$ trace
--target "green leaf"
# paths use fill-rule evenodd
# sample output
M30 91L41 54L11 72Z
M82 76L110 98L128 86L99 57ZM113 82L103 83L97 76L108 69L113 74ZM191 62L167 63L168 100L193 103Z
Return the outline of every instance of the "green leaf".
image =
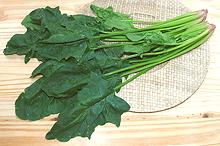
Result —
M120 126L121 116L123 113L128 111L130 107L124 100L114 95L114 90L113 89L116 83L112 77L112 81L108 81L104 79L100 76L96 74L92 74L90 81L77 95L72 105L68 106L59 116L59 119L48 133L47 132L46 139L57 139L60 141L67 141L76 136L86 137L90 138L95 129L99 125L103 125L109 122L115 124L116 126Z
M44 43L48 43L53 44L53 43L55 44L64 43L77 41L84 38L83 36L82 36L78 33L69 32L65 32L60 34L55 34L51 36L47 39L42 41Z
M6 55L10 55L14 54L23 55L29 52L30 50L29 46L31 45L30 43L26 41L26 36L22 34L17 34L15 35L9 40L5 49L4 50L4 54Z
M178 44L175 37L171 35L167 34L163 34L165 33L161 34L163 35L163 39L164 43L163 42L164 46L173 46L178 45Z
M136 42L143 40L146 36L145 35L146 32L140 32L136 33L130 33L126 34L126 37L130 40Z
M93 5L90 6L91 9L98 17L107 28L108 29L112 29L114 28L122 30L134 29L133 23L131 18L127 15L120 13L114 12L112 7L104 8L103 8Z
M49 60L49 61L41 63L32 73L31 77L36 77L38 75L42 75L46 77L48 77L53 73L60 68L65 65L63 62L59 62L54 60Z
M38 58L38 60L42 60L44 59L34 52L35 49L36 51L37 43L45 38L47 38L49 34L47 32L32 30L28 28L25 34L17 34L12 37L8 42L5 49L4 50L4 54L7 55L17 54L20 55L26 55L25 58L25 63L27 63L30 59L31 58Z
M125 30L134 29L133 23L132 22L130 18L128 17L121 16L115 15L117 16L112 16L111 18L107 18L104 23L104 24L110 28L110 29L115 28L122 30Z
M86 59L83 61L87 63L85 64L89 64L90 68L89 66L90 70L96 69L99 69L102 73L106 73L115 70L125 67L127 67L129 65L128 61L124 60L121 60L121 58L124 53L123 48L121 47L111 47L113 48L103 49L97 50L92 53L90 53L89 57L88 55L88 59Z
M153 52L157 52L162 51L166 49L164 46L160 46L155 48L154 47Z
M70 97L76 93L85 85L87 84L90 75L90 71L86 68L83 66L76 65L72 64L65 64L64 66L60 68L55 72L47 78L47 79L44 83L42 89L46 94L50 96L61 97Z
M93 36L98 34L99 32L104 30L104 28L102 24L97 20L97 18L89 16L83 15L75 15L73 16L69 16L75 21L69 21L64 24L63 24L66 28L67 30L76 34L82 38L91 38Z
M77 15L70 16L76 21L73 22L78 22L76 23L81 24L85 26L92 27L100 28L102 27L100 22L98 21L96 17L89 16L81 14L77 14ZM69 25L71 25L70 23Z
M124 52L129 53L131 53L142 54L142 53L150 51L151 48L149 48L151 47L145 44L138 44L136 45L125 45L123 46Z
M68 21L68 18L66 14L62 15L59 9L59 7L53 8L47 7L45 8L40 8L33 11L29 14L32 24L37 24L41 26L42 28L47 29L50 33L54 34L55 33L64 31L65 29L61 24L66 21ZM28 23L26 24L22 23L27 27L29 27Z
M33 22L31 18L30 19L30 15L27 15L24 19L21 24L25 26L25 27L30 29L33 30L42 30L43 28L40 24Z
M49 97L41 90L35 96L29 97L27 98L25 93L21 93L15 103L15 108L16 116L24 120L29 120L33 121L41 119L52 114L56 114L59 113L64 110L65 107L69 104L72 99L73 98L63 99L58 99L53 97Z
M99 18L106 19L112 16L114 12L113 13L113 8L110 6L106 8L102 8L92 4L93 5L90 5L91 10L96 14Z
M35 43L44 38L47 37L47 33L44 33L40 31L33 31L29 29L28 28L25 34L15 34L8 42L5 49L4 50L4 54L6 55L10 55L14 54L23 55L27 54L31 49L35 47Z
M27 28L27 32L24 34L18 34L11 38L6 47L4 51L5 55L13 55L11 54L25 55L25 64L32 58L36 58L39 60L44 62L50 60L57 60L59 61L63 59L75 58L79 61L81 59L87 48L87 38L90 38L97 34L104 29L99 21L94 17L82 15L67 16L66 14L61 14L58 7L54 8L46 7L47 8L42 8L34 10L27 16L25 18L22 23Z
M50 102L50 98L48 98L46 94L42 92L38 92L40 93L36 95L38 97L36 98L35 99L33 95L33 100L27 99L25 93L21 93L17 100L16 99L15 105L15 109L17 117L24 120L37 120L49 115L50 113L47 112L48 104Z
M147 32L145 33L145 37L144 39L147 43L157 45L161 45L165 46L167 45L169 46L176 45L176 41L175 38L167 34L164 34L159 31L153 31L151 32Z
M130 33L126 34L126 37L130 40L134 42L138 42L139 41L144 40L147 41L145 42L149 44L160 45L176 45L176 39L172 36L168 34L163 33L159 31L149 31L151 32L146 32Z
M40 64L33 72L32 75L33 77L39 74L43 74L43 77L34 82L34 83L25 89L23 93L22 92L16 101L15 106L16 110L16 114L19 118L27 120L37 120L45 117L51 114L55 114L61 112L67 105L67 104L71 103L72 98L74 98L74 94L68 98L67 97L63 98L56 98L53 96L48 96L43 90L43 86L47 83L49 82L48 79L51 75L55 74L59 69L63 67L63 70L69 68L70 71L72 69L69 64L74 64L74 61L64 62L60 62L52 61L53 60ZM59 81L58 80L57 85L59 85Z
M36 68L32 73L32 77L41 74L43 75L44 79L43 83L40 85L40 89L41 89L49 96L59 98L63 97L68 98L66 97L71 97L78 92L78 90L82 88L83 86L87 84L90 75L90 71L85 65L77 64L76 60L70 59L69 60L65 60L61 61L60 62L51 60L43 63Z
M35 121L33 120L38 120L45 117L50 115L51 114L55 114L61 112L68 103L71 98L69 98L65 100L59 100L53 97L49 97L46 93L42 91L42 85L44 81L43 77L35 82L30 86L25 89L25 92L21 93L15 103L15 107L16 115L21 119Z
M87 48L87 43L83 41L80 41L78 42L66 44L40 44L35 48L35 52L42 58L49 59L57 60L59 61L63 59L76 58L74 59L80 60L82 56L85 52Z

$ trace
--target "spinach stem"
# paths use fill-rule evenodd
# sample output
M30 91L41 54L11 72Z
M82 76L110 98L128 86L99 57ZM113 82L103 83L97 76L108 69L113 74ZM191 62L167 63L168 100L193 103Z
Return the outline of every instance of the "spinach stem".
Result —
M148 67L150 68L146 68L135 75L134 75L128 79L124 82L120 84L113 89L116 91L120 89L120 88L126 85L138 77L144 74L148 71L154 67Z
M137 29L128 30L116 32L113 32L111 33L100 35L92 38L97 39L100 38L98 39L109 37L120 35L126 34L129 33L133 33L143 31L147 31L157 29L162 29L166 28L164 29L171 27L178 27L178 25L182 25L190 22L195 21L201 18L202 17L204 17L200 14L196 13L195 15L191 15L188 17L184 17L180 19L178 19L174 21L170 21L166 22L166 21L161 24L158 24L152 25L148 27Z
M193 28L191 28L192 25L195 24L194 25L199 22L199 21L195 23L192 23L191 24L184 27L185 31L175 36L178 37L182 35L186 35L190 34L190 36L195 36L200 34L201 32L206 30L208 26L206 22L201 23L197 24L197 27ZM130 44L131 45L135 44L139 44L140 42L135 43L131 42L124 44L120 43L107 45L103 45L99 46L95 49L94 50L100 49L102 48L106 48L113 47L122 46ZM146 53L142 54L142 56L146 56L157 55L169 52L179 48L179 47L183 47L181 46L177 47L166 50L160 52ZM118 36L118 38L121 38L119 39L113 39L109 38L109 39L103 41L114 42L126 42L130 41L127 39L120 39L122 38L127 38L124 36ZM131 55L127 58L131 58L141 56L138 54L133 54L135 55ZM171 32L172 34L172 31Z
M175 58L180 56L190 51L204 43L204 42L208 40L208 39L211 35L206 34L206 36L194 44L188 47L187 48L188 49L183 49L182 51L178 51L177 49L177 51L172 53L168 55L167 54L167 58L163 59L162 60L155 63L144 66L130 71L124 73L120 76L125 76L141 71L146 69L147 68L153 67L160 64ZM185 48L187 47L183 47Z
M170 31L166 33L174 34L178 33L187 29L192 28L194 29L195 27L194 26L196 25L203 24L203 25L207 22L203 22L202 19L202 18L199 19L189 23L187 23L181 27L178 28Z
M121 43L116 43L104 45L101 45L95 48L91 48L94 50L102 49L103 48L107 48L116 47L128 45L132 45L144 43L146 41L137 41L139 42L135 42Z
M208 28L208 24L205 22L203 23L197 24L196 27L190 26L192 27L190 27L185 31L181 33L180 32L177 36L181 35L185 35L189 34L193 32L204 30Z
M210 33L210 29L207 29L206 31L194 38L192 38L186 41L182 44L179 46L178 46L179 48L182 47L186 46L194 42L199 40L205 36ZM128 67L123 68L112 72L107 73L106 75L109 76L107 75L112 75L118 73L128 70L138 67L146 65L146 62L142 62L144 63L140 63L132 65ZM162 59L163 61L163 58L159 58L160 61Z
M127 39L105 39L104 42L131 42Z
M141 54L136 54L130 55L125 58L122 58L125 60L141 56L141 58L144 56L149 56L158 55L170 52L178 49L182 47L188 43L189 43L194 40L198 39L198 37L199 37L204 34L201 32L204 32L206 29L207 31L208 25L205 26L207 27L201 28L202 29L197 31L191 32L188 31L188 34L192 36L197 36L194 38L192 38L180 43L180 45L166 50L158 52L145 53Z
M148 65L149 66L145 66L129 72L125 73L121 75L122 77L125 76L130 75L134 73L139 72L128 79L124 82L120 84L114 88L115 91L119 90L121 88L126 85L140 76L144 74L151 69L157 65L163 63L172 59L180 56L194 49L195 48L196 48L202 44L209 39L210 36L212 35L213 31L210 32L212 33L206 34L206 36L203 36L205 37L201 39L197 42L189 47L188 46L184 47L184 48L188 47L189 48L182 50L184 51L175 52L175 54L169 55L171 57L168 57L165 59L156 63Z
M169 19L165 21L166 23L174 21L179 20L183 18L184 18L195 15L206 15L207 13L207 11L205 10L198 10L200 11L188 12L186 13L173 18ZM163 22L159 22L156 24L160 24L164 23L164 21Z

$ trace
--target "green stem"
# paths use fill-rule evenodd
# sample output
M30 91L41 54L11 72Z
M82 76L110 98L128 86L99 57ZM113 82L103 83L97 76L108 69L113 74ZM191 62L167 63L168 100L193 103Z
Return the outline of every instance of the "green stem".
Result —
M153 56L152 58L152 56L145 58L139 59L133 60L135 59L129 60L129 63L138 63L145 62L156 59L159 57L163 56L162 55L160 56Z
M168 27L184 24L185 23L194 21L199 19L202 17L199 15L194 15L192 16L183 18L175 21L171 21L167 23L161 24L162 25L158 24L160 25L155 25L152 27L156 27L157 29L158 26L163 27Z
M198 36L200 34L206 30L207 30L207 28L203 28L203 29L193 31L187 34L181 34L176 37L180 37L180 38L185 35L186 36L190 37L190 38Z
M208 24L205 22L198 24L190 27L185 31L177 35L177 36L189 34L193 32L204 30L206 30L208 28Z
M149 56L158 55L170 52L178 49L184 46L185 45L179 45L179 46L165 50L164 51L149 53L143 53L145 54L141 55L142 57L145 56ZM196 30L192 32L188 31L190 37L200 36L198 35L202 34L203 31L204 33L205 29L206 31L208 27L204 28L203 28L199 30ZM188 42L186 41L182 42L180 43L183 43Z
M105 42L131 42L127 39L104 39L106 40L102 40Z
M141 23L153 24L152 23L152 22L141 20L130 20L130 22ZM129 20L128 19L128 21L129 21Z
M177 37L181 35L184 35L189 33L196 32L207 29L208 26L206 22L202 21L202 18L201 20L197 20L194 22L187 24L183 25L183 27L180 27L171 31L167 32L167 33L175 35L177 35ZM103 41L114 42L118 41L122 42L125 42L130 41L125 37L127 36L113 36L112 38L106 39ZM184 31L182 32L180 34L180 31Z
M180 46L183 47L188 45L202 38L207 35L210 31L209 29L207 30L198 36L194 38L192 38L186 41L182 44L179 46L178 46L180 49ZM128 67L117 70L109 73L106 74L108 75L112 75L113 74L122 72L128 70L138 67L146 65L146 62L142 62L144 63L140 63L132 65ZM161 59L163 58L158 58ZM174 48L176 48L175 46Z
M166 28L164 29L171 27L178 27L178 25L182 25L190 22L195 21L201 18L202 16L198 14L194 14L196 15L192 15L188 17L184 17L180 19L178 19L174 21L164 21L164 23L162 24L157 24L144 28L128 30L116 32L113 32L111 33L100 35L92 38L96 39L99 38L99 39L102 38L110 37L114 36L121 35L129 33L133 33L143 31L147 31L157 29L162 29Z
M189 48L179 52L179 53L174 54L173 56L169 57L165 60L162 61L164 62L159 62L156 64L149 66L145 66L141 68L139 68L139 72L124 82L114 88L115 92L116 91L118 90L129 83L140 76L144 74L155 66L157 65L165 62L180 56L190 51L191 51L199 46L209 39L210 36L212 35L213 31L212 32L208 34L203 38L191 46ZM136 72L131 72L129 73L123 74L120 76L126 76L134 73Z
M146 41L138 41L140 42L135 42L121 43L109 44L105 45L101 45L95 48L91 48L94 50L96 50L104 48L116 47L121 46L128 45L132 45L144 43Z
M165 21L166 23L174 21L179 20L183 18L189 17L195 15L199 15L200 14L201 15L205 12L202 10L200 11L188 12L184 14L178 16ZM161 24L165 22L159 22L156 24Z
M146 68L146 69L141 71L135 75L131 77L124 82L114 88L115 91L119 90L119 89L132 81L138 77L144 74L151 69L153 68Z
M108 38L102 41L119 41L117 40L121 41L119 40L125 40L125 43L127 41L131 41L124 35L120 35L122 36L114 36L110 38Z
M171 22L182 19L188 17L195 15L199 15L202 16L204 12L204 10L199 10L201 11L188 12L184 14L177 16L173 18L169 19L165 21L160 21L152 22L148 22L141 20L132 20L135 22L139 22L150 23L152 25L160 25L166 23Z
M206 22L201 21L204 19L202 18L199 19L194 21L186 24L181 27L178 28L174 30L172 30L168 32L167 33L175 35L175 34L190 28L195 28L195 25L197 25L201 23L202 23L202 24Z
M179 46L168 49L163 51L150 53L144 53L140 55L142 56L140 57L147 56L158 55L170 52L178 49L183 47L184 46L185 46L191 43L192 42L193 42L201 37L206 33L209 31L206 27L207 30L204 32L193 38L191 38L181 43ZM125 60L133 58L141 56L139 55L141 54L135 54L133 55L127 56L127 57L123 59Z
M169 54L167 58L155 63L151 64L135 69L122 74L121 76L125 76L141 71L146 69L147 68L153 67L160 64L168 61L175 58L180 56L198 47L206 41L208 40L211 35L209 33L209 35L207 34L206 36L197 42L186 49L179 51L178 49L177 51L172 53L173 54Z
M183 35L190 34L190 36L196 36L198 35L207 29L208 27L207 23L205 22L197 24L195 28L193 27L194 28L189 27L193 25L192 24L193 24L199 23L197 22L195 23L191 23L191 25L190 25L184 28L186 29L187 29L187 30L183 32L178 34L177 37ZM142 56L147 56L158 55L166 53L177 49L183 46L177 46L177 47L162 51L158 52L148 53L143 54ZM108 39L105 41L114 42L126 42L130 40L126 39ZM119 46L123 46L123 44L116 44L114 45L105 45L98 47L100 49L101 48L114 47ZM138 54L133 54L135 55L130 55L128 58L138 57L140 55ZM122 37L123 36L119 37L122 38ZM128 42L127 44L129 44ZM131 44L133 44L132 42Z
M128 38L124 35L120 35L116 36L113 36L109 39L126 39Z

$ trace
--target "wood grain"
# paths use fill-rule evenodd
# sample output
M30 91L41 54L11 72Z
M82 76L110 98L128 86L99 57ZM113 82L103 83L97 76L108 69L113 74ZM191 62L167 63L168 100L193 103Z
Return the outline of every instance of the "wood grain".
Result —
M39 121L31 122L21 120L16 117L14 111L14 102L19 94L26 87L34 81L29 77L32 70L39 64L36 60L31 60L30 64L24 64L23 57L14 55L12 56L4 56L2 52L7 42L12 35L16 33L22 33L26 30L19 24L24 16L37 7L49 6L60 6L63 12L73 14L85 4L91 2L92 0L35 0L1 0L0 3L0 146L83 146L129 146L174 145L220 145L220 74L220 40L220 1L216 0L181 0L184 4L193 10L206 8L209 10L208 21L217 25L216 32L210 41L211 53L209 71L203 84L197 92L188 100L182 104L172 109L162 112L147 114L127 113L123 115L121 127L117 128L110 124L97 128L91 140L83 138L75 138L66 143L61 143L57 141L48 141L43 138L45 134L56 120L56 116L51 116Z

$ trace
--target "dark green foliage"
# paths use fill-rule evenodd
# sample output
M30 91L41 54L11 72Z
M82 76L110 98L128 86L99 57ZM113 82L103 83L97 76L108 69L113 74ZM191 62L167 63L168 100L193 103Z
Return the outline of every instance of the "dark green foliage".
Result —
M24 34L17 34L13 36L7 44L7 46L4 52L7 55L15 54L22 55L26 55L25 60L26 64L31 58L36 58L41 61L46 61L51 59L59 61L63 59L76 58L74 59L80 60L88 47L90 46L88 39L97 34L104 29L103 28L99 21L94 17L81 15L69 16L60 13L59 8L54 8L46 7L45 9L41 8L33 11L27 16L25 18L22 23L27 28L27 32Z
M121 79L114 76L108 79L103 79L102 74L109 71L123 67L129 64L125 61L120 60L123 54L123 49L119 48L114 48L94 51L90 49L103 44L100 40L90 39L105 29L103 24L95 17L80 15L69 16L61 14L58 8L53 8L47 7L44 9L39 9L35 10L25 17L22 23L27 29L26 34L17 34L10 39L4 52L7 55L16 54L21 55L25 55L25 62L27 62L32 58L36 58L42 62L32 73L32 78L40 75L44 75L25 90L16 101L16 114L19 118L27 120L38 120L51 114L62 113L59 117L59 122L72 123L75 117L80 117L79 121L71 125L68 130L73 130L70 138L66 130L55 125L47 137L49 139L57 139L61 141L66 141L73 137L77 136L90 137L96 126L110 122L120 126L120 115L129 110L129 105L120 98L114 95L114 87L121 83ZM61 137L55 131L64 131ZM87 125L88 123L91 123L88 129L82 128ZM80 120L83 123L77 124ZM80 130L83 134L79 134ZM65 119L60 118L65 116Z
M70 97L76 93L79 90L86 84L87 84L89 76L90 76L90 70L88 70L85 66L81 65L77 65L76 63L68 62L69 63L65 63L65 65L61 67L48 77L43 85L43 90L47 95L57 97Z
M90 7L93 12L94 12L107 28L107 29L111 29L116 28L116 29L123 30L134 29L133 23L131 18L127 15L115 12L114 12L112 7L109 7L105 9L103 8L98 7L94 5L91 5Z
M112 123L119 127L122 114L128 111L130 107L127 102L115 95L122 87L155 66L159 64L184 54L200 45L208 39L213 29L209 30L205 22L201 22L200 27L194 30L187 25L188 21L195 17L197 13L178 18L171 21L165 21L154 25L149 29L148 27L140 29L134 27L133 22L135 21L127 15L116 12L114 12L112 7L101 8L91 4L91 8L97 17L88 16L80 14L76 15L71 15L61 14L59 7L53 8L48 7L36 9L24 18L22 23L28 30L23 34L16 34L9 40L4 51L4 55L13 55L11 54L25 55L25 64L32 58L37 58L41 63L32 73L31 78L41 75L41 77L28 87L21 93L15 103L15 108L16 114L19 118L32 121L41 119L52 114L59 114L58 120L46 136L47 139L56 139L60 141L66 141L78 136L90 138L96 127L108 123ZM126 78L132 73L138 73L130 78ZM112 44L106 43L107 40L117 42ZM123 77L125 77L125 81L121 82ZM191 19L185 20L186 16ZM176 32L175 28L179 29Z
M46 137L48 139L57 139L60 141L67 141L72 138L77 136L86 137L90 138L95 129L99 125L103 125L108 122L112 123L119 127L121 119L121 114L128 111L130 107L125 101L118 97L114 95L114 89L115 85L118 81L117 77L113 78L109 81L104 79L98 74L92 73L88 83L81 91L79 91L73 103L64 110L59 116L58 121L47 134Z
M16 101L15 106L16 111L16 115L20 118L26 120L38 120L47 116L51 114L55 114L58 113L63 110L64 106L65 108L70 98L66 100L59 100L53 97L49 97L42 89L42 85L44 81L44 78L42 78L38 80L29 87L25 89L25 92L20 94L20 95Z

